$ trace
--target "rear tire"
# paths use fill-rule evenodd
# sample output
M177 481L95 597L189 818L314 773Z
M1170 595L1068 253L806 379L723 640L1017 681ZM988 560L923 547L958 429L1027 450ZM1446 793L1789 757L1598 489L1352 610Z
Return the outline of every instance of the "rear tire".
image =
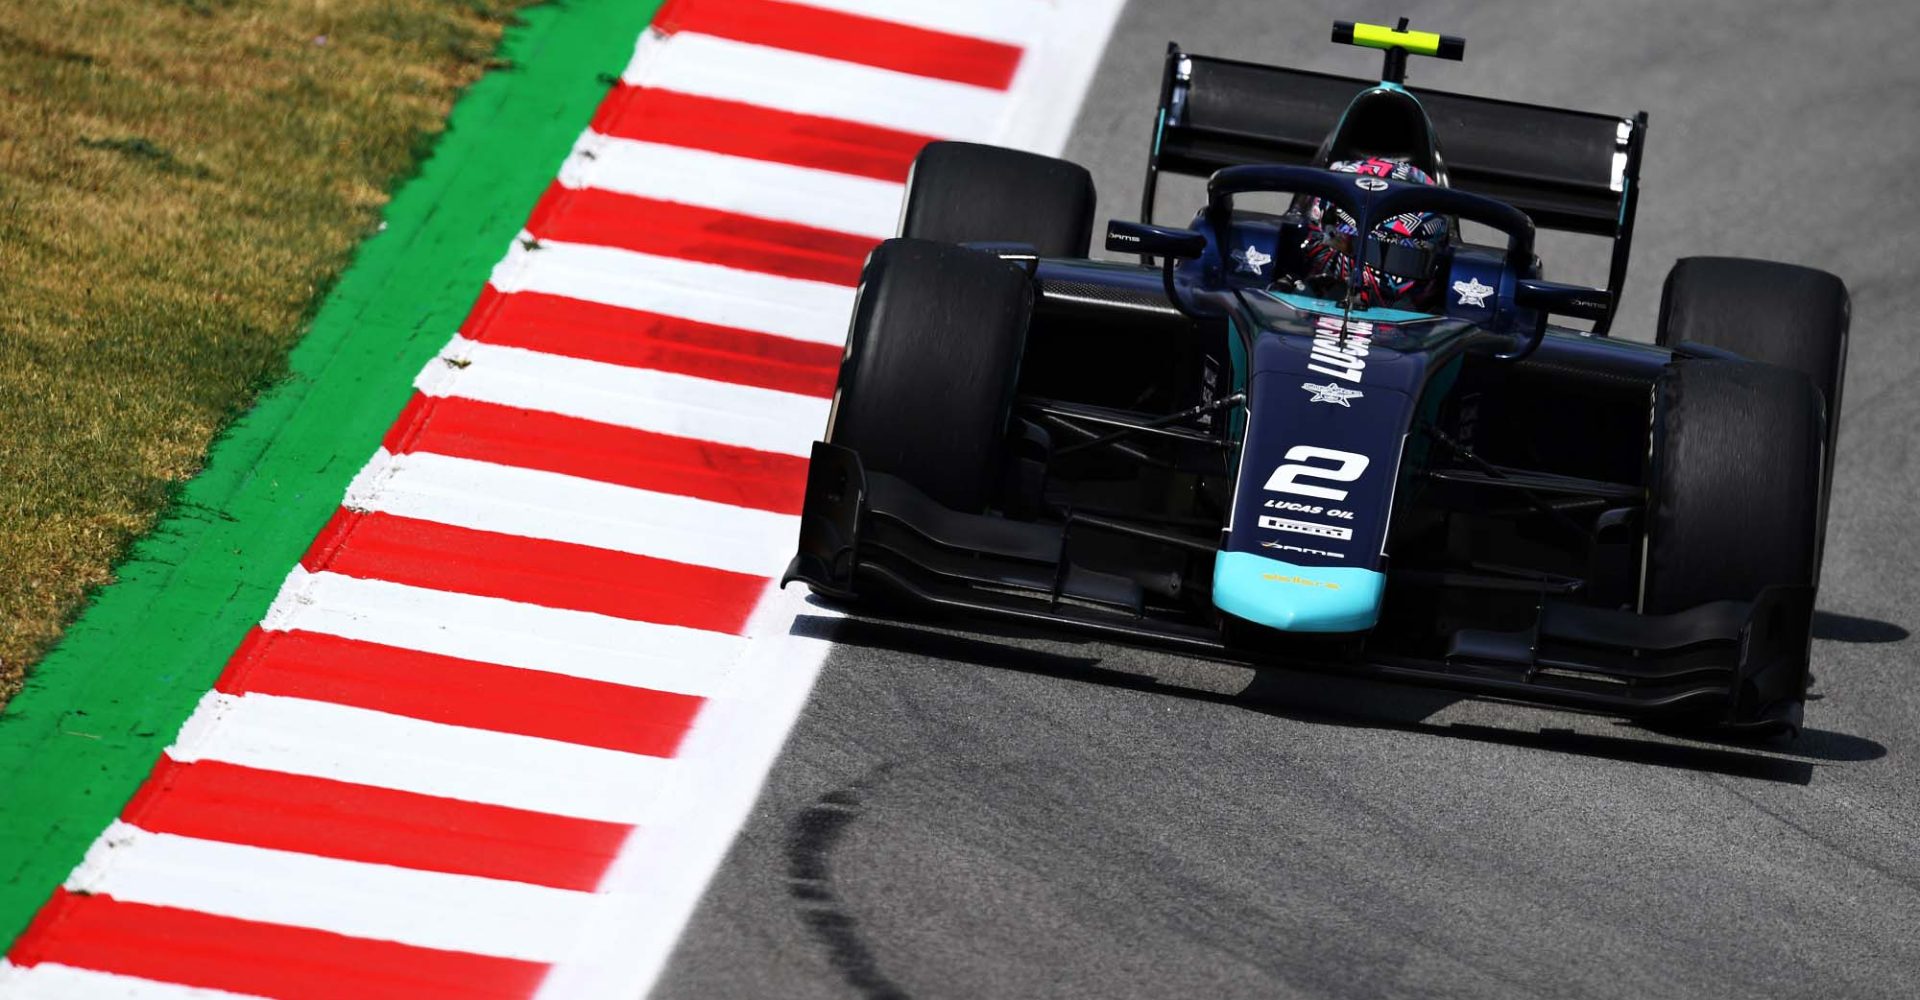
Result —
M1656 384L1642 611L1653 614L1674 613L1711 601L1752 601L1768 586L1815 584L1821 502L1822 402L1811 380L1799 372L1772 365L1732 360L1688 359L1669 365ZM1733 718L1701 718L1695 724L1747 723L1796 715L1806 687L1804 671L1784 698L1776 695L1763 705L1752 690L1736 691ZM1799 648L1806 648L1807 636L1796 636Z
M994 495L1017 372L1032 305L1032 284L1023 269L989 254L931 241L898 239L884 242L870 255L863 273L826 439L859 453L864 469L898 476L948 508L975 514L987 508Z
M1088 170L1068 161L1000 147L960 142L934 142L925 147L913 162L900 231L901 237L947 242L1007 242L1031 244L1044 257L1085 258L1089 250L1095 205L1094 185Z
M1748 358L1801 371L1821 390L1830 417L1838 416L1850 321L1850 298L1842 280L1827 272L1778 262L1737 258L1699 257L1677 260L1663 287L1657 342L1671 348L1684 340L1729 350Z

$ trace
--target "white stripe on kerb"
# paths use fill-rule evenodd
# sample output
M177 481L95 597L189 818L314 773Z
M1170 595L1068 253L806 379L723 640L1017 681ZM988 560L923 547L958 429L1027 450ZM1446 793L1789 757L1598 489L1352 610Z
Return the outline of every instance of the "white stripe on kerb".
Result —
M349 488L345 506L485 531L591 546L766 577L780 573L790 555L800 521L797 517L633 488L567 475L420 452L391 456L382 449Z
M667 145L614 138L589 132L582 138L560 172L559 181L569 188L592 188L881 239L893 236L905 187L899 183Z
M89 970L48 962L22 967L0 959L0 996L13 1000L250 1000L254 995L183 985Z
M554 814L634 824L649 816L646 804L662 781L667 759L526 736L453 726L318 701L259 694L232 696L215 691L205 695L167 754L184 763L205 760Z
M943 138L994 142L1006 127L1007 92L920 76L690 32L664 36L650 30L642 36L623 79L630 85L663 89Z
M501 292L531 291L836 346L844 344L856 290L838 284L764 274L716 265L587 244L540 241L536 250L518 243L495 269L490 282Z
M831 401L811 396L703 379L676 373L616 365L470 341L457 336L436 360L430 361L414 384L426 396L456 397L559 414L651 432L791 455L806 455L824 428Z
M297 568L287 579L261 626L268 630L300 630L456 658L536 670L649 689L704 696L726 690L748 642L743 637L704 630L630 620L573 610L549 608L496 598L448 592Z
M602 902L594 894L503 880L366 863L152 832L116 820L101 836L65 883L69 891L107 894L120 901L186 909L239 919L306 928L421 947L545 962L564 956Z

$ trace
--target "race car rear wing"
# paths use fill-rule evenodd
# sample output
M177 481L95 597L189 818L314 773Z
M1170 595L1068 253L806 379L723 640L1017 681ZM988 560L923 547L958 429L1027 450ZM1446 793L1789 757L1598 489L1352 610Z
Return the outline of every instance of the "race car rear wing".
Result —
M1607 289L1617 303L1624 283L1638 193L1637 182L1647 120L1645 111L1628 118L1408 87L1421 102L1433 124L1451 186L1505 201L1526 212L1539 227L1607 237L1614 243ZM1143 198L1142 221L1153 222L1158 174L1162 171L1205 177L1221 167L1252 163L1310 164L1356 94L1377 84L1372 81L1189 54L1170 43Z

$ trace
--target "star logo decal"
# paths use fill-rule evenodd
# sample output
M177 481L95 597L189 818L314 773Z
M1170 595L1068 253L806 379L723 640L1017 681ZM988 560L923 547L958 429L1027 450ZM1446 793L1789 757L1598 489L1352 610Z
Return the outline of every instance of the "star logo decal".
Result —
M1496 288L1480 283L1477 278L1453 282L1452 289L1459 297L1459 305L1486 308L1486 298L1494 292Z
M1263 276L1263 268L1272 261L1272 257L1264 253L1255 245L1249 244L1244 251L1234 251L1229 255L1241 265L1236 269L1248 272L1256 276Z
M1304 382L1301 387L1313 394L1309 402L1321 402L1332 403L1351 409L1349 400L1362 397L1364 392L1333 384L1318 385Z

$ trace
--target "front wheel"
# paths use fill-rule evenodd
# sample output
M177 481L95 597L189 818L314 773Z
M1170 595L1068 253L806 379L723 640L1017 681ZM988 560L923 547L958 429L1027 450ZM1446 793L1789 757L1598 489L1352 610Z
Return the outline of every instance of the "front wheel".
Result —
M1824 399L1827 431L1822 462L1820 536L1824 538L1827 499L1830 494L1837 442L1850 326L1850 298L1845 284L1835 275L1807 267L1765 260L1717 257L1696 257L1677 260L1663 286L1657 342L1672 348L1690 342L1731 351L1746 358L1799 371L1809 377Z
M1803 373L1773 365L1733 360L1683 359L1669 365L1656 384L1648 476L1649 500L1641 611L1651 614L1674 613L1713 601L1753 601L1770 586L1811 586L1815 582L1821 495L1821 461L1825 432L1820 393ZM1797 715L1806 677L1804 657L1794 677L1736 691L1730 722ZM1801 650L1809 647L1810 635L1791 638Z
M1015 383L1032 305L1032 285L1024 270L989 253L923 240L896 239L884 242L870 255L862 276L826 440L858 452L865 469L895 475L946 507L969 513L982 512L994 498Z

